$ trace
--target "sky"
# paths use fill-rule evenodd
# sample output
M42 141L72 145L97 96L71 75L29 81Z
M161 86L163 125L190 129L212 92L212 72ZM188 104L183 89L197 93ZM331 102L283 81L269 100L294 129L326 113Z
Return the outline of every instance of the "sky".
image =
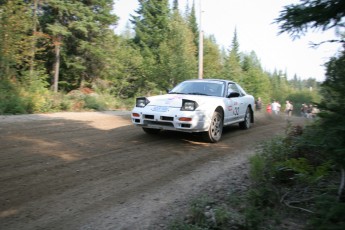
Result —
M228 50L230 49L235 29L236 28L240 52L248 53L254 51L259 59L262 66L265 70L273 73L274 70L280 70L287 74L288 79L292 79L295 75L302 79L314 78L319 81L325 80L325 67L322 65L339 50L340 45L327 43L316 48L311 48L310 43L319 43L326 40L330 40L335 38L335 33L331 31L322 32L321 30L317 31L310 30L306 35L299 39L294 40L287 34L278 35L279 28L277 24L273 23L275 19L279 16L279 12L283 10L283 6L300 2L296 0L195 0L196 14L200 29L200 23L205 36L213 35L218 45ZM118 35L122 33L131 15L135 15L134 11L138 9L138 0L114 0L114 12L120 19L115 31ZM179 0L179 7L183 14L186 4L192 5L193 0Z

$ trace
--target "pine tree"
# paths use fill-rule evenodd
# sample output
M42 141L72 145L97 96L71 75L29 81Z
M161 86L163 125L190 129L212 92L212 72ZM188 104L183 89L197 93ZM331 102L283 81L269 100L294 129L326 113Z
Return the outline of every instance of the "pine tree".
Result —
M199 30L196 16L195 7L194 1L193 0L193 4L190 12L186 12L188 24L193 34L194 39L194 43L197 48L199 48ZM198 50L197 50L195 55L197 56L198 54Z
M269 76L263 71L259 60L257 56L253 50L249 55L247 54L244 55L242 64L243 74L243 81L242 85L246 90L249 93L255 96L256 98L261 97L262 100L267 101L269 100L271 90Z
M173 12L170 22L170 28L168 33L169 39L162 43L161 42L160 51L161 63L160 67L161 77L161 81L160 85L166 88L170 88L180 82L187 79L191 79L196 77L197 69L197 63L195 55L196 48L193 42L194 37L186 22L182 17L176 8Z
M30 37L26 34L30 34L30 25L31 21L30 16L31 11L27 4L21 0L14 0L10 1L4 1L0 6L0 79L8 79L12 77L18 77L22 71L28 70L28 63L30 52Z
M204 78L217 78L217 79L221 78L222 65L221 64L221 56L219 48L214 37L215 36L208 36L210 37L204 39L204 67Z
M240 60L239 43L237 37L237 30L235 29L233 38L230 51L228 56L225 61L224 68L224 78L232 80L237 82L241 84L243 80L243 73Z
M169 5L167 0L143 0L139 2L139 8L136 12L138 16L131 16L134 18L130 21L134 24L135 35L134 42L143 49L148 48L152 50L158 56L157 50L161 43L167 39L167 35L169 23Z
M103 43L102 39L109 30L110 25L116 23L117 18L110 13L112 9L112 0L106 0L72 1L74 0L63 1L61 0L48 0L43 6L43 16L39 19L44 32L50 35L54 48L53 54L55 58L51 64L53 67L53 76L52 84L54 92L58 90L58 83L60 79L60 67L61 65L62 80L66 80L73 87L78 87L86 79L92 80L98 76L104 65L101 46Z

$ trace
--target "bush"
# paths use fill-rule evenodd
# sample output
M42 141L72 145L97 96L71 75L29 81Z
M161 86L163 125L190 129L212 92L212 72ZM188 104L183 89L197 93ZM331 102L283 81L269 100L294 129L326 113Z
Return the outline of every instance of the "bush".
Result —
M340 230L345 229L345 204L343 203L339 203L334 197L327 195L328 196L323 196L318 199L315 206L318 211L313 217L308 225L308 229L320 229L329 230L327 229Z
M20 92L16 83L15 82L5 81L0 81L0 114L22 114L27 113L28 101L28 100L22 98Z

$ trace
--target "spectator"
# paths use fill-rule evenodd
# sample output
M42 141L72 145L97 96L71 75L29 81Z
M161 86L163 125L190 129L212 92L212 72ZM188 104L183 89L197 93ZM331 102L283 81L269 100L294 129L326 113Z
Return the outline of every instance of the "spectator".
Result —
M258 98L255 102L255 107L256 111L261 111L262 107L262 102L260 97L258 97Z
M279 115L280 109L281 105L280 107L279 101L278 103L275 99L274 101L271 105L271 107L273 114L278 115Z
M312 112L313 110L313 106L311 103L308 107L307 105L307 118L313 118Z
M311 114L312 118L316 118L317 114L320 112L318 108L315 106L313 106L313 108L311 112Z
M291 116L292 115L293 107L292 103L291 102L287 100L286 102L285 109L285 113L287 116Z
M279 101L277 101L277 115L280 115L281 107L281 105Z
M307 119L308 115L308 107L304 102L301 107L301 116L306 117Z

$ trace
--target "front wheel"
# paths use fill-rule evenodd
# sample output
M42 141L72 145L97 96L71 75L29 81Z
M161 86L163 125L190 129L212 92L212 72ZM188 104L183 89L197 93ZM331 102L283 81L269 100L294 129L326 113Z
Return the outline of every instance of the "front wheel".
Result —
M215 111L212 117L212 118L209 129L205 134L205 139L209 142L213 143L217 142L221 139L223 128L223 116L221 112Z
M240 122L239 125L240 128L246 130L244 129L248 129L250 128L251 118L251 113L249 107L248 107L245 114L244 121Z

